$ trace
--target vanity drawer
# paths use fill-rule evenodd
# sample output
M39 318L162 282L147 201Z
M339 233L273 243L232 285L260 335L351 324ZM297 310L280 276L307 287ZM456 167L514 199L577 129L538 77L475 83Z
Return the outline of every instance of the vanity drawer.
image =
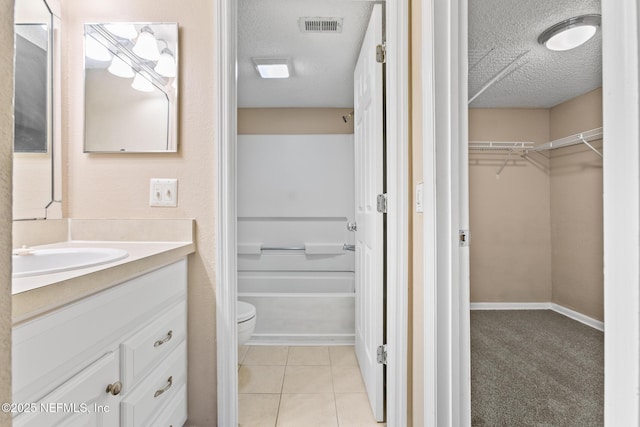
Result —
M182 385L178 390L173 400L160 414L151 424L154 427L181 427L186 422L187 416L187 400L186 385Z
M164 408L178 398L177 392L186 382L186 342L182 341L166 359L155 369L146 376L123 400L121 406L122 427L140 427L147 426Z
M165 313L121 344L121 359L122 379L125 390L133 386L147 374L159 361L163 359L181 342L186 338L186 301L183 300L175 306L169 309L163 310Z
M14 418L12 426L16 427L69 426L114 426L118 424L119 414L119 403L120 397L106 392L106 386L118 380L118 359L116 351L105 355L60 386L32 407L33 412L25 413Z
M29 402L38 400L48 393L55 385L65 381L103 354L106 348L117 348L123 337L138 329L138 325L176 302L184 299L186 294L186 259L151 272L42 316L36 319L13 328L12 364L13 384L13 399L17 402Z

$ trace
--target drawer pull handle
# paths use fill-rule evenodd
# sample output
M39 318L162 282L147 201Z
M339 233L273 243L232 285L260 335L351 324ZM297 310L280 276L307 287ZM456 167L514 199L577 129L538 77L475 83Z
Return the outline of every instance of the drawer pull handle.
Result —
M154 346L155 347L157 347L171 340L173 333L171 329L167 334L166 337L160 340L155 341Z
M172 385L173 380L171 375L167 380L168 384L163 388L156 391L154 395L154 398L159 396L169 389Z
M120 393L122 389L122 383L119 381L116 382L108 385L106 389L106 392L111 394L115 396L119 394L121 394Z

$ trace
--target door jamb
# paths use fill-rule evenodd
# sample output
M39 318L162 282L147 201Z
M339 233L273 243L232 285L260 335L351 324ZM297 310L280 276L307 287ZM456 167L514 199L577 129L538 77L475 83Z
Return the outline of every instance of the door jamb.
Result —
M459 231L469 229L468 208L468 176L467 33L467 0L455 0L448 2L425 0L422 7L422 75L422 102L424 193L425 204L423 241L424 289L424 425L451 426L470 426L470 344L469 321L469 246L459 246Z
M392 427L407 426L407 405L408 269L408 246L409 170L408 166L409 108L408 78L409 74L408 11L408 0L400 0L386 4L387 58L387 139L389 143L386 160L388 165L387 188L389 196L387 253L394 255L388 257L387 283L394 284L387 289L387 353L387 426ZM236 147L237 113L236 74L237 42L237 5L235 0L218 0L215 21L216 28L217 152L216 175L217 182L216 209L217 226L216 245L216 304L218 425L224 426L237 425L238 416L237 347L236 303L237 297L236 226Z

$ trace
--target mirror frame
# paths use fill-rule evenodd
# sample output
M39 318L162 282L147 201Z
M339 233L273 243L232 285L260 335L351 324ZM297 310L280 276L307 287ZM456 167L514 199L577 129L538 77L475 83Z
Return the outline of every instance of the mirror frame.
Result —
M48 15L47 22L48 28L47 41L48 45L47 54L47 131L47 152L13 152L14 166L14 192L21 186L17 184L16 171L18 167L16 160L21 164L31 160L36 161L49 159L48 181L44 185L49 196L45 199L41 197L42 205L34 206L21 206L18 199L14 193L13 213L12 217L13 221L40 220L58 218L62 218L62 183L60 139L61 141L60 110L61 105L60 88L60 41L59 37L61 18L61 6L59 0L40 0ZM14 24L35 24L30 18L19 21L15 20ZM28 184L22 185L24 191L28 191Z

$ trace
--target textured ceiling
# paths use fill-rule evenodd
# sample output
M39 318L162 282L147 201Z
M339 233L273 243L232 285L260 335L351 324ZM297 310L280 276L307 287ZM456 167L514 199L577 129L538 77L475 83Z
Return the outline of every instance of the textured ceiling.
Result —
M326 0L238 0L238 103L241 108L258 107L351 107L353 103L353 71L372 5L369 1ZM548 108L601 86L601 30L587 43L573 50L553 53L537 43L538 35L553 24L577 15L600 12L600 0L469 0L469 96L473 97L493 78L502 72L502 77L478 96L469 106L477 108L515 107L524 108ZM259 78L252 61L252 57L269 57L288 58L293 66L293 76L289 79L275 79L267 80ZM342 34L304 34L299 31L298 18L303 17L344 17Z
M349 108L353 106L353 72L372 6L371 2L336 0L238 0L238 104L240 108L273 107L318 107ZM288 58L293 69L291 79L261 79L256 71L251 58ZM344 17L342 32L334 34L324 33L301 33L297 20L301 17Z
M602 76L601 55L601 29L585 44L572 50L561 52L552 52L536 42L539 34L557 22L579 15L591 13L600 13L600 2L596 0L469 0L469 98L473 97L488 81L505 69L504 76L480 95L471 103L470 107L497 107L548 108L601 86Z

